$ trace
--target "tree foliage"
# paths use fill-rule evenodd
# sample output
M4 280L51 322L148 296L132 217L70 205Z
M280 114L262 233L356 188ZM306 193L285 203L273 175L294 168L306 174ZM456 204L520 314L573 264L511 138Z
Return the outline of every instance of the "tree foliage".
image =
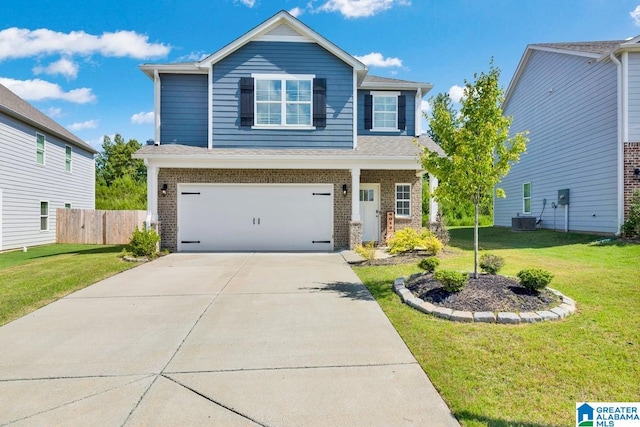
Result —
M96 208L111 210L146 209L146 168L142 160L130 157L142 146L137 140L131 139L126 143L120 134L116 134L113 141L106 134L103 139L102 152L96 157Z
M503 99L503 91L499 86L499 69L493 66L493 60L488 73L474 74L474 82L465 81L464 93L459 114L454 111L449 96L443 93L432 99L432 116L429 120L432 136L445 153L445 157L425 148L422 154L423 168L438 178L439 184L435 192L437 199L445 203L456 204L472 203L474 207L474 278L478 273L478 222L481 203L492 193L494 187L509 171L512 163L517 162L521 153L525 152L527 139L524 132L509 137L511 118L503 116L501 106ZM496 189L496 196L504 197L504 190Z

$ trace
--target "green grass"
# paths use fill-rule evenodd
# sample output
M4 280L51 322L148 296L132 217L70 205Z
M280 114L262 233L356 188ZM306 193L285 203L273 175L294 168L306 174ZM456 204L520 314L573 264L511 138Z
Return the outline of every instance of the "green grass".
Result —
M578 313L562 321L516 326L485 324L465 324L446 321L423 314L401 303L392 290L393 279L420 271L413 265L355 268L356 272L370 290L456 416L464 426L515 426L534 427L575 425L575 401L638 401L640 389L640 245L615 243L600 245L589 244L603 237L542 231L517 234L506 229L482 228L480 232L480 248L506 258L501 274L513 276L522 268L541 267L556 275L550 286L577 300ZM441 268L470 271L473 267L472 228L451 229L451 245L441 257Z
M71 293L112 275L133 267L133 263L123 262L119 256L123 246L78 245L60 244L31 248L27 252L17 251L0 254L0 325L7 323Z

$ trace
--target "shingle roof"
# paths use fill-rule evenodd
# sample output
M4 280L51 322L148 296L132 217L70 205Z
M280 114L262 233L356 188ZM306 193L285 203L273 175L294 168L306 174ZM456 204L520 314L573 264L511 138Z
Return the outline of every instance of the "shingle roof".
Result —
M179 156L217 156L221 157L248 156L271 156L283 158L305 156L332 157L369 157L373 159L381 157L415 157L420 151L415 142L443 155L442 149L425 134L420 137L400 136L359 136L357 150L345 149L323 149L311 148L307 149L299 148L294 149L280 148L216 148L209 150L204 147L196 147L174 144L164 144L157 146L145 145L136 152L136 156L143 157L150 155L158 155L170 157Z
M576 42L545 43L531 44L532 48L537 46L549 48L582 52L604 55L613 51L626 41L624 40L616 40L612 41L598 41Z
M426 83L422 82L417 82L397 79L385 77L370 75L367 74L364 78L363 83L379 83L402 84L409 84L422 85Z
M28 123L36 127L45 132L53 134L70 143L94 154L98 152L95 149L70 132L7 88L0 83L0 112L3 112L17 119Z

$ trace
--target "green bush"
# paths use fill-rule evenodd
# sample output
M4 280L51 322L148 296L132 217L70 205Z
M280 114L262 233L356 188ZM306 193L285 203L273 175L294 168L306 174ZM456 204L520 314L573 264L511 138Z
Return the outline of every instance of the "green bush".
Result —
M433 273L440 263L439 259L435 257L428 257L420 260L419 264L418 262L418 267L424 270L429 273Z
M539 268L523 269L517 273L521 285L530 290L540 290L544 288L551 282L553 278L553 274L545 270Z
M159 248L157 246L160 241L160 237L154 229L146 229L140 230L137 226L132 235L131 241L127 247L127 251L136 257L147 257L152 258L156 256Z
M437 270L434 275L435 279L439 281L442 285L445 290L449 292L459 292L467 285L468 281L468 274L450 270Z
M376 249L374 243L375 242L370 242L364 245L359 245L354 249L356 253L360 255L364 258L369 261L371 261L375 259L375 253Z
M408 227L398 231L390 238L387 241L390 253L395 254L413 251L417 249L422 249L434 255L438 253L442 248L442 243L436 238L434 234L427 230L423 230L420 234L412 228Z
M640 237L640 189L634 189L631 197L628 214L626 220L623 224L621 228L621 232L624 237L631 238L636 238Z
M480 256L479 265L482 270L487 273L495 276L504 265L504 258L497 255L489 254L484 254Z

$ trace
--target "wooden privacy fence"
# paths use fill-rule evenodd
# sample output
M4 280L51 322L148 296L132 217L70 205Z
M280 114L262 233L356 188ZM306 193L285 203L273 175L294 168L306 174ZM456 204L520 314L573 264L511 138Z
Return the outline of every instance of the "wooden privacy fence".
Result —
M60 209L56 210L56 243L97 244L128 244L136 227L143 229L147 213L141 210L99 210L77 209Z

